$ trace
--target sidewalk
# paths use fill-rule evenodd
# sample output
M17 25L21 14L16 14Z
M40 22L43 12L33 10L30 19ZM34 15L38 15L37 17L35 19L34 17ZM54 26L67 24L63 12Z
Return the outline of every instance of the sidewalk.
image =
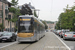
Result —
M50 34L46 36L48 37L49 36L51 37L45 40L47 40L45 46L43 50L69 50L71 49L67 47L69 46L65 46L65 44L61 43L64 41L61 42L59 37L57 36L52 32L47 34Z

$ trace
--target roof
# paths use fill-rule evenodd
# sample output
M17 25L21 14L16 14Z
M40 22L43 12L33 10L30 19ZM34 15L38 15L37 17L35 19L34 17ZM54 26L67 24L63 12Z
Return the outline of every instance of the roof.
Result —
M10 2L6 0L0 0L0 2L4 2L3 3L9 4Z

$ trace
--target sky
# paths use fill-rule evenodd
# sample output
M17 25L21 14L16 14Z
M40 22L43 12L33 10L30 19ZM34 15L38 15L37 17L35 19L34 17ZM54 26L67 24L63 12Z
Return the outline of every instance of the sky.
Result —
M39 9L40 10L39 13L39 18L43 20L50 21L58 21L58 18L61 13L64 12L64 7L65 9L68 3L69 7L73 7L71 6L75 5L74 1L75 3L75 0L19 0L18 3L18 5L22 5L26 3L29 4L30 1L32 3L30 4L36 8L34 9ZM7 1L11 2L11 0L9 0ZM38 12L37 10L37 14L38 16Z

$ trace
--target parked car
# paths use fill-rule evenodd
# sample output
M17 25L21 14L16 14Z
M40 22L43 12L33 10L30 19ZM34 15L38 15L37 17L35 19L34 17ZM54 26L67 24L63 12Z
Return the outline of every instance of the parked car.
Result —
M11 32L3 32L2 36L0 37L0 41L16 41L16 37L17 37L15 33Z
M57 30L56 34L59 35L61 31L62 30Z
M63 35L66 31L61 31L59 35L62 39Z
M45 31L48 32L48 30Z
M18 31L16 31L15 33L17 36Z
M64 40L68 39L72 39L75 40L75 32L66 32L65 34L64 32L63 38Z
M56 33L57 30L52 31L55 33Z
M69 32L69 30L62 30L59 35L62 39L64 34L64 33Z

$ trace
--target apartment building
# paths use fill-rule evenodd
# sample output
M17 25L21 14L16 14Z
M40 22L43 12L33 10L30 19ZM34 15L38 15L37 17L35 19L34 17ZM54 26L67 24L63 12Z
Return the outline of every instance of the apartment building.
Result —
M0 0L0 23L2 23L2 9L3 11L3 25L5 29L3 30L10 31L14 31L14 27L15 27L13 22L11 22L7 20L8 18L12 19L13 17L13 13L9 12L8 8L10 7L11 3L6 0Z

